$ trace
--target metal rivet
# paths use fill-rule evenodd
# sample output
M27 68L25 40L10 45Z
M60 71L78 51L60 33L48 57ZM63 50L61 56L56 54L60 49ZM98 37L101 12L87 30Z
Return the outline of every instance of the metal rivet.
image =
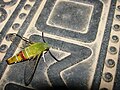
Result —
M6 36L6 40L9 41L13 41L13 40L15 37L15 35L11 34L7 34Z
M113 79L113 77L111 73L107 72L103 74L103 80L107 82L111 82Z
M26 4L24 7L25 10L30 10L31 9L31 5L30 4Z
M116 9L120 10L120 5L116 7L118 8Z
M8 47L8 46L4 44L0 46L0 51L1 53L5 53L7 51Z
M120 29L120 25L116 24L113 26L113 28L115 31L119 31Z
M117 43L119 40L118 36L114 35L112 37L112 42Z
M4 21L7 17L7 13L5 9L1 8L0 9L0 23Z
M116 54L117 52L117 51L116 47L112 46L109 47L109 52L112 54Z
M18 30L20 28L20 24L19 23L15 23L12 27L14 30Z
M115 61L112 59L107 59L106 62L105 62L107 67L111 68L115 66Z
M120 20L120 15L116 15L116 19Z
M109 90L106 88L102 88L99 90Z
M20 19L24 19L26 16L26 14L25 13L21 13L19 16Z

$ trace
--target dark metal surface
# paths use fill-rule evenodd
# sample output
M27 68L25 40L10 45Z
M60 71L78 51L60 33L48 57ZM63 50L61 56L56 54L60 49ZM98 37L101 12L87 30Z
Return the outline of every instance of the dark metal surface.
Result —
M0 90L31 90L36 89L34 90L53 89L61 89L66 88L64 89L85 90L119 90L120 86L120 60L119 49L120 43L119 39L120 35L120 9L119 11L120 4L120 0L1 0L0 3ZM18 53L21 49L21 47L26 47L25 42L18 37L13 36L9 33L16 33L29 39L34 42L43 42L41 36L41 32L44 32L45 41L53 48L50 49L52 53L55 57L61 61L57 62L47 53L45 56L46 62L44 62L42 58L39 63L33 79L29 86L25 86L24 81L24 73L26 62L22 62L17 64L7 65L6 61L10 57Z

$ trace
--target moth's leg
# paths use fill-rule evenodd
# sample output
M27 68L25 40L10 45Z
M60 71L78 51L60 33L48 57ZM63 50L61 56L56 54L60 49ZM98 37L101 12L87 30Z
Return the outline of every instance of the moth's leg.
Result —
M43 51L42 56L44 62L46 62L45 57L45 55L46 51Z
M46 62L45 55L46 51L45 50L42 54L42 56L43 60L47 67L48 67L48 64Z

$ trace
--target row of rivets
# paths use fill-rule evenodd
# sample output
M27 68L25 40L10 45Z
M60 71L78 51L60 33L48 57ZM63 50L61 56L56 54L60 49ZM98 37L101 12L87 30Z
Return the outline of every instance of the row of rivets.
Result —
M108 59L106 62L106 66L110 67L110 68L115 66L115 61L112 59ZM109 47L109 52L112 54L117 54L117 50L116 47L112 46ZM119 42L119 39L117 35L112 35L111 40L114 44L115 43ZM120 25L119 24L115 24L113 27L114 30L116 31L120 31ZM116 17L119 21L120 19L120 15L116 15ZM120 5L118 5L117 8L117 10L120 10Z
M107 72L104 72L102 76L104 81L106 82L110 82L114 79L113 78L112 72L111 74L108 70ZM105 65L109 68L111 68L115 67L115 61L112 59L110 58L105 61ZM108 49L109 53L113 55L117 54L117 52L118 52L116 47L114 46L110 46ZM119 37L116 35L112 35L111 38L111 42L114 43L118 43L119 41ZM120 31L120 25L118 24L114 24L113 26L113 30L116 31ZM115 18L120 21L120 15L116 14L118 15L115 15ZM101 90L108 90L108 88L104 88L106 87L99 89ZM120 4L118 7L117 5L117 10L120 11Z
M5 53L7 51L8 47L6 44L2 44L0 47L0 51L1 53ZM12 25L12 29L15 30L19 30L19 29L21 25L19 23L15 23ZM15 36L11 34L7 34L6 37L7 42L8 41L12 41L15 37ZM23 18L24 20L27 15L26 13L23 13L19 14L19 19L21 19L22 20ZM31 9L32 6L30 4L26 4L24 7L24 10L28 10L27 11ZM3 14L0 13L0 18L3 18L1 19L0 20L3 20L4 20L3 15ZM34 2L36 0L29 0L30 2ZM1 10L1 9L0 8L0 10ZM4 16L5 16L6 15L4 15ZM0 21L0 22L1 22L2 21Z
M17 2L17 0L11 0L7 2L6 2L3 0L1 0L0 7L0 23L4 21L7 17L7 13L5 9L5 6L12 6L16 4Z
M1 0L0 7L0 23L1 23L6 20L6 19L9 14L5 9L5 6L12 6L16 4L17 2L17 0L11 0L7 2L6 2L3 0L2 2ZM6 44L2 44L1 46L0 44L0 53L5 53L7 51L8 47ZM2 34L0 34L0 39L3 39Z
M19 23L15 23L14 25L13 23L12 29L15 30L19 30L20 26L20 24ZM26 13L23 13L19 14L19 19L25 19L27 15ZM30 10L31 9L31 5L30 4L26 4L24 7L25 10Z

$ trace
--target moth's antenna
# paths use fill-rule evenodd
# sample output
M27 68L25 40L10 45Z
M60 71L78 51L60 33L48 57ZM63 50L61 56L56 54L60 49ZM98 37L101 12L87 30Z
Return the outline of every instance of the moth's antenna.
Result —
M58 62L60 61L52 54L50 50L48 51L51 56Z
M45 44L46 42L44 38L44 33L42 31L42 39Z
M58 62L60 61L52 54L50 50L48 50L49 54ZM46 42L44 38L44 33L42 31L42 39L45 44Z
M17 36L23 40L31 44L33 43L28 39L24 37L22 37L19 35L15 33L10 33Z

